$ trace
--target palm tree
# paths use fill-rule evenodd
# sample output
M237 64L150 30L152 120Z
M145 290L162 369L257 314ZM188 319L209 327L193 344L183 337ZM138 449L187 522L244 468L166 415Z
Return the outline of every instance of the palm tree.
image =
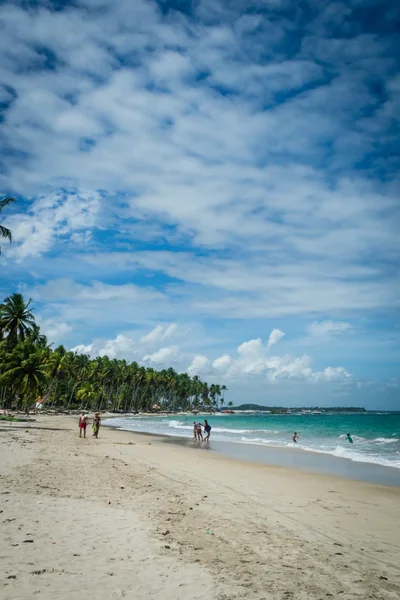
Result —
M36 325L32 311L28 309L33 299L31 299L26 304L22 295L16 292L11 296L6 298L0 306L0 329L7 334L8 346L15 345L18 341L23 341L33 333L37 334Z
M37 392L44 388L48 377L46 366L47 355L46 351L37 348L31 340L27 339L13 347L12 352L6 353L5 359L0 377L0 384L5 384L11 387L16 398L21 397L25 403L29 406Z
M99 393L91 382L85 381L80 387L76 395L77 399L81 402L85 404L85 408L88 408L94 405L98 399Z
M224 385L222 385L220 389L221 389L222 395L221 404L223 404L225 400L224 401L225 391L228 391L228 388Z
M47 337L43 334L40 333L40 327L36 324L34 324L30 333L29 336L32 342L33 342L42 348L47 347Z
M11 243L12 239L12 231L5 227L0 224L0 238L6 239L10 241ZM15 202L15 198L11 197L7 197L0 200L0 213L2 212L3 208L4 208L11 203ZM0 255L1 253L1 246L0 248Z

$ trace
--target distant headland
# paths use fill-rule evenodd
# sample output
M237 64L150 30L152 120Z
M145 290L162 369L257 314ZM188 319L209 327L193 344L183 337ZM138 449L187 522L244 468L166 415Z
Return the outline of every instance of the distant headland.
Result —
M366 412L366 409L362 407L300 407L293 408L274 406L263 406L255 404L242 404L242 405L230 407L232 411L268 412L274 414L299 414L297 413L306 414L319 414L336 412L355 413L359 413Z

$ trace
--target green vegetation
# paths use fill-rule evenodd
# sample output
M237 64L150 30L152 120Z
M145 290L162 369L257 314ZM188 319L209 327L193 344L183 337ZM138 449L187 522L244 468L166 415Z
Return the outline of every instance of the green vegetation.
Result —
M61 409L111 410L128 412L132 411L212 409L223 405L226 386L205 383L197 375L191 378L185 373L179 374L172 368L160 371L144 367L135 362L129 363L124 360L110 359L106 356L91 360L88 356L74 353L60 346L53 350L35 322L30 300L26 303L21 294L13 294L0 305L0 407L17 409L32 407L39 398L44 408Z

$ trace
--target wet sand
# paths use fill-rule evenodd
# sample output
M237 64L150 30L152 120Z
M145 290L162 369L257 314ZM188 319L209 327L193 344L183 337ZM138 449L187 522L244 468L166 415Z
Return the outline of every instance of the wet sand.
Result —
M37 596L46 600L68 600L83 594L102 600L118 598L178 600L205 599L227 600L246 597L256 599L321 599L326 597L387 599L400 598L400 489L286 468L281 468L231 459L217 453L196 451L149 437L102 427L99 439L79 439L76 421L67 417L40 417L32 424L0 423L0 500L1 544L0 557L1 597L5 600L27 600Z

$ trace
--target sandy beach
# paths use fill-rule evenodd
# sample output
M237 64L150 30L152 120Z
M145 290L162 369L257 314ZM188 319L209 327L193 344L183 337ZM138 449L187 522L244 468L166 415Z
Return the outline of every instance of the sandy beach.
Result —
M400 489L230 459L210 452L173 445L157 438L102 427L99 438L78 439L77 421L69 417L43 416L30 423L0 423L0 441L1 597L5 600L27 600L33 598L70 600L82 595L104 600L122 598L176 600L253 598L257 600L293 599L300 600L336 597L343 599L394 599L400 597Z

